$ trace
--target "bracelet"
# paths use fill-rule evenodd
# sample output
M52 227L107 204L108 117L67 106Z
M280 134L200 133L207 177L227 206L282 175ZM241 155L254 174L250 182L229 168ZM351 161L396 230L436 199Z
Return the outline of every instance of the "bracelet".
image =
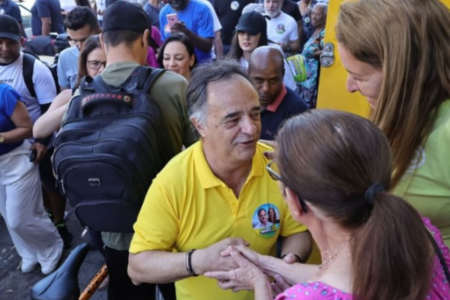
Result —
M289 254L293 254L295 256L298 263L304 263L302 259L299 255L291 253L287 253ZM285 254L281 256L281 260L282 259L288 255L286 254Z
M194 277L198 276L194 271L192 267L192 264L191 259L193 252L197 249L190 249L186 254L185 262L187 271L190 276L194 276Z

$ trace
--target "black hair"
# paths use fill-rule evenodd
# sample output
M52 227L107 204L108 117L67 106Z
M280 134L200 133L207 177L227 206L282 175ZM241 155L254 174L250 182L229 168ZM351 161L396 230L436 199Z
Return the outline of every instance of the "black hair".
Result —
M195 58L193 66L192 65L191 69L196 66L197 62L197 58L195 54L195 48L190 38L184 34L182 33L175 33L168 37L163 45L162 45L157 58L157 61L160 67L163 67L163 63L164 53L166 46L171 42L177 41L182 43L185 46L190 58L193 54Z
M71 30L78 30L82 28L87 25L88 25L91 31L99 31L100 27L96 15L92 9L88 7L84 6L76 6L73 10L69 12L64 22L65 27Z
M103 33L103 38L105 45L115 47L123 43L127 45L128 47L132 45L140 36L142 36L143 32L141 33L129 30L110 30Z

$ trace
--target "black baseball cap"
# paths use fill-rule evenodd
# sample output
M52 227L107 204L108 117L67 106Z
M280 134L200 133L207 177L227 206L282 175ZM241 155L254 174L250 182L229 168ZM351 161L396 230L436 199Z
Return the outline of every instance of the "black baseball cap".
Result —
M246 32L250 34L251 35L256 35L259 33L267 31L267 28L266 17L261 14L261 13L254 11L250 12L249 12L242 14L236 26L236 31L241 32Z
M0 15L0 38L8 38L13 40L20 41L21 37L19 26L18 22L12 17L8 15L2 14L4 15Z
M142 7L138 4L132 2L122 1L117 1L107 7L103 15L102 31L105 32L112 30L127 30L135 32L142 33L147 29L151 30L151 23L150 19Z

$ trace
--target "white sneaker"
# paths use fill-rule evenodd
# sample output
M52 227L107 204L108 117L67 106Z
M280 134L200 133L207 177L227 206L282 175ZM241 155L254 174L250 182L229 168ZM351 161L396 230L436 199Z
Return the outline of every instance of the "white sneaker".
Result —
M38 265L38 263L37 262L33 262L24 260L22 260L21 265L21 269L22 273L29 273L33 271Z
M43 264L41 262L41 271L44 275L48 275L54 272L58 266L60 260L62 255L62 247L56 259L50 262Z

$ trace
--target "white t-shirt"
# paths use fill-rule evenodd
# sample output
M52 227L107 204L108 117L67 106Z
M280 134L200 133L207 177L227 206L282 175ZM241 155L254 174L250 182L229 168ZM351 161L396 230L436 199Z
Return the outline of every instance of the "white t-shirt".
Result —
M21 52L19 58L14 62L8 65L0 65L0 82L5 83L11 86L21 95L21 99L25 104L33 124L41 114L40 105L51 103L57 95L56 88L51 72L43 63L36 59L34 65L34 70L32 79L37 98L33 98L30 94L24 80L23 73L23 53Z
M267 29L268 39L273 42L278 43L282 43L286 44L290 42L298 40L298 26L296 20L282 11L281 14L276 18L272 18L271 20L267 20Z
M67 13L74 9L77 5L75 1L76 0L61 0L59 1L60 3L61 9L67 12Z

